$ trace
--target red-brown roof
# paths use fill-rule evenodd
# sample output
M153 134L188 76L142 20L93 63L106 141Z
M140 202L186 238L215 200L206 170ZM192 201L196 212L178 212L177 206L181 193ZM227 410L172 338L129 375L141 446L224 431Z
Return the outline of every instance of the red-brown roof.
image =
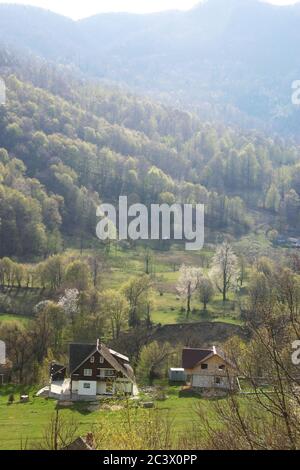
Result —
M217 348L214 345L211 349L189 348L184 348L182 354L182 367L185 369L193 369L198 364L214 356L219 356L221 359L232 367L236 367L235 366L221 349Z
M187 348L184 348L182 354L182 367L185 369L193 369L198 363L202 361L213 353L213 349Z

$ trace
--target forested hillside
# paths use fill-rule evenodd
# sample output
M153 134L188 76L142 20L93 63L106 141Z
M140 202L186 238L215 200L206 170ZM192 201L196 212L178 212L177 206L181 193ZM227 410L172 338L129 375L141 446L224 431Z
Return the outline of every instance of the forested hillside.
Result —
M299 401L300 275L300 146L297 141L298 108L291 105L291 81L298 78L299 5L281 9L253 0L207 0L191 11L146 15L102 15L76 22L37 8L0 5L0 78L1 92L0 128L0 449L29 449L65 450L87 437L94 449L145 450L202 449L231 450L300 449ZM170 216L170 236L162 229L154 240L118 239L100 241L96 235L101 203L113 203L122 219L126 211L118 207L119 196L128 196L128 204L205 204L205 242L202 249L188 250L184 240L174 240L176 217ZM202 236L197 225L196 241ZM81 357L82 346L89 355Z
M206 0L188 12L166 12L149 15L115 14L103 14L76 22L69 19L38 8L10 5L0 5L0 39L3 43L27 50L53 61L74 66L83 72L111 83L113 81L166 101L171 105L189 107L196 111L200 116L246 127L260 127L266 130L283 132L298 138L299 110L291 103L292 81L299 79L298 45L300 40L299 26L300 10L299 5L280 7L256 0Z
M121 194L127 194L130 200L146 203L165 202L183 202L204 203L207 207L207 227L214 231L221 231L239 235L248 231L253 221L249 210L268 210L272 220L272 227L282 231L299 227L298 214L300 206L300 151L297 146L279 139L274 140L257 132L242 133L230 128L209 124L188 113L164 106L118 91L80 80L67 69L50 66L35 59L23 58L2 49L0 72L7 84L7 105L0 108L1 188L1 255L50 254L61 247L61 235L94 236L96 221L96 207L99 201L116 202Z

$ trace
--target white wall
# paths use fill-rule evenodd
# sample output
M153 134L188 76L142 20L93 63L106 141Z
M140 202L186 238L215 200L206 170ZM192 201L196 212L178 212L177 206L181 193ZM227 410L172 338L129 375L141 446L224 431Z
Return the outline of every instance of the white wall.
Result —
M99 381L98 383L97 381L97 394L102 395L106 393L106 383L104 382Z
M78 392L79 382L77 381L72 381L72 392Z
M0 340L0 365L5 365L6 363L6 345L4 341Z
M219 377L220 381L220 385L215 382L215 377L213 376L193 375L192 380L192 385L193 387L206 388L221 388L230 389L229 381L227 377Z
M132 394L133 387L131 382L129 382L118 380L120 381L115 382L115 392L124 393L128 393Z
M97 382L85 380L86 381L72 381L72 389L73 393L79 392L77 393L80 395L94 396L99 395L105 395L107 391L106 388L106 383L103 381L99 381ZM132 394L132 383L121 379L120 379L114 383L113 390L114 393L118 392L123 393L127 393ZM90 389L85 389L83 386L84 383L90 383Z
M213 387L213 380L214 378L210 376L197 375L193 375L192 378L192 386L196 387L205 388L210 388L212 385Z
M85 381L79 381L78 392L79 395L94 396L96 396L97 392L97 382L84 380ZM89 384L90 386L90 388L86 388L85 389L84 384Z

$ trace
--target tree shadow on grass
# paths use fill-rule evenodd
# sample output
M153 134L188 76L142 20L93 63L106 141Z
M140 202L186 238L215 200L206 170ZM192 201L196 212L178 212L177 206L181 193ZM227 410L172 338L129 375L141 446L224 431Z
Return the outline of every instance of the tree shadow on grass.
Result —
M90 409L94 406L91 403L87 402L75 402L71 404L66 406L65 406L59 403L57 403L56 408L57 409L61 411L64 410L75 411L80 414L84 416L87 416L99 410L99 408L98 408Z

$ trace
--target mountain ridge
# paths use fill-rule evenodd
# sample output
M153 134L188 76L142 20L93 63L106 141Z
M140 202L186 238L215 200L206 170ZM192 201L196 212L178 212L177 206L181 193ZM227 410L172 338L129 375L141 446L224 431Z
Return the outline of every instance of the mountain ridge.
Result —
M230 124L261 127L266 130L287 133L296 136L299 120L298 112L291 104L291 83L300 77L297 46L300 41L299 19L300 13L299 4L287 6L277 6L255 0L231 0L230 4L221 0L208 0L187 11L173 11L142 15L126 13L100 14L79 21L75 21L45 10L26 6L0 5L0 42L28 51L46 59L67 65L73 65L91 77L128 87L135 92L146 94L172 105L183 107L197 112L206 119L222 119Z

